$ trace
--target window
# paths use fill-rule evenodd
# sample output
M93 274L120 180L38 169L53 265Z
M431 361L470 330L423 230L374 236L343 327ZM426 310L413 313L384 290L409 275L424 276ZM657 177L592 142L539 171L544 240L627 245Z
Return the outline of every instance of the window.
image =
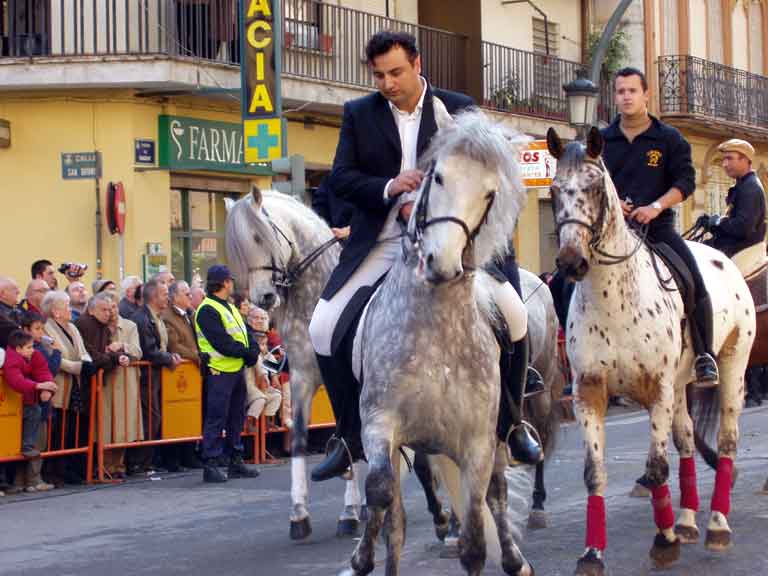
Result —
M763 7L760 0L753 0L750 6L749 19L749 23L750 31L749 35L750 45L750 71L756 74L764 75L763 20Z
M662 55L679 55L678 0L663 0L662 17L663 42L662 49Z
M721 64L724 62L723 33L722 27L723 27L722 9L721 0L707 0L707 41L708 59Z
M320 50L322 41L320 32L322 25L322 2L318 0L285 0L284 4L285 14L285 41L286 47L300 48L314 50Z
M198 276L204 281L208 268L217 263L226 263L226 256L224 238L224 228L226 216L224 198L229 197L236 199L237 195L185 189L171 189L171 217L172 255L171 270L177 278L182 278L189 282Z
M533 51L539 53L547 54L555 56L559 55L559 25L553 22L538 18L533 18ZM548 46L549 50L547 52L547 39L549 44Z

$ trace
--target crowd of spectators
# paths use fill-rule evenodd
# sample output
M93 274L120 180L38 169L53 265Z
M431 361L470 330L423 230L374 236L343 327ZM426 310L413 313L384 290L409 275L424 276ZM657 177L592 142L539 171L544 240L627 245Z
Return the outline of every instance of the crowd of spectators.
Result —
M87 287L81 280L86 266L66 263L59 270L67 281L62 291L53 265L48 259L35 261L22 301L18 283L12 278L0 276L0 365L6 385L23 396L22 462L0 465L0 494L45 491L64 485L85 482L86 463L83 453L42 460L41 452L83 447L89 435L93 375L103 370L102 425L95 433L98 441L120 444L161 439L161 369L174 369L185 360L200 366L194 316L205 295L202 288L174 278L170 272L160 272L145 283L137 276L127 276L118 284L101 278ZM287 366L268 314L237 294L232 298L246 322L251 340L258 344L262 356L254 369L247 372L248 390L246 408L250 427L263 415L281 417L283 425L290 423ZM104 451L104 470L112 478L201 467L194 444L150 447L144 445Z

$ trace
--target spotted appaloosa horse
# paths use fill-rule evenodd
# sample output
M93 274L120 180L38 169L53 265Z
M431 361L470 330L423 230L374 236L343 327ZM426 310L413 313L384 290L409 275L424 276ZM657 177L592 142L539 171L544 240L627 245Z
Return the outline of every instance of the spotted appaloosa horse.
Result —
M598 129L591 130L586 143L572 142L565 146L552 128L547 135L549 152L559 160L551 191L555 221L560 247L557 264L568 275L577 281L567 320L567 353L574 374L573 387L576 400L576 411L586 445L585 482L589 495L587 509L586 550L577 563L576 575L603 575L605 568L603 557L607 545L604 494L607 482L604 462L606 405L609 393L632 398L650 410L651 442L645 473L652 483L652 501L657 532L650 554L657 565L664 566L679 559L680 544L698 540L695 516L699 503L695 478L693 424L686 407L686 387L694 378L692 348L679 292L666 289L663 281L671 277L664 263L654 258L638 236L625 223L617 192L600 157L604 143ZM690 244L712 299L714 314L714 347L720 371L719 400L718 464L706 540L709 550L725 550L730 544L729 510L732 468L738 445L738 422L744 390L743 378L755 331L755 309L749 289L734 264L719 252L704 245ZM669 475L667 445L670 429L680 457L681 510L676 527L667 480Z

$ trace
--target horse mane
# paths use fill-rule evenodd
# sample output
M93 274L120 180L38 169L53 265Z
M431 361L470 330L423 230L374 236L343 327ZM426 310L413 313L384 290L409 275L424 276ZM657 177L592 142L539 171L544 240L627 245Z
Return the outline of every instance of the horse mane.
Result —
M299 243L320 236L324 239L330 238L332 234L326 223L311 209L291 196L274 190L263 190L261 208L256 209L252 195L245 195L236 201L229 210L225 234L226 246L229 264L236 277L247 278L249 265L248 252L251 246L249 242L255 242L264 247L265 251L274 257L276 261L287 263L290 255L285 253L286 248L285 243L280 243L266 215L284 230L292 232ZM307 238L301 237L296 233L300 231L310 230L309 234L303 233Z
M474 261L479 265L489 262L495 255L503 256L508 252L518 216L525 204L527 197L518 171L518 150L527 140L524 136L494 120L478 109L470 109L455 115L453 123L441 128L435 135L420 164L426 170L440 157L448 155L460 155L480 163L490 170L499 173L500 187L486 221L474 241Z

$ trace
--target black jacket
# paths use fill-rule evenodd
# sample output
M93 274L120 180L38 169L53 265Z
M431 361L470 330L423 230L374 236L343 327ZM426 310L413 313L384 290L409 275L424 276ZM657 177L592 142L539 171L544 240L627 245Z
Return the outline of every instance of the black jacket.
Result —
M730 257L742 250L763 241L766 235L766 206L763 188L755 172L750 172L736 181L736 185L730 188L727 197L728 210L727 216L721 219L718 225L712 228L713 237L709 244L723 252Z
M249 338L250 347L245 346L233 338L226 330L222 323L219 313L210 305L201 305L196 317L196 322L205 337L215 350L227 357L244 359L248 366L255 365L258 360L259 350L254 338ZM237 311L233 305L213 295L207 295L212 299L227 307L233 311ZM250 333L246 323L246 330Z
M153 317L146 305L138 309L132 318L137 325L142 353L142 360L150 362L155 367L173 367L172 355L168 352L161 351L160 336Z
M312 208L330 227L337 228L342 228L349 225L353 218L355 208L351 203L339 199L333 191L328 183L328 177L325 177L312 196Z
M651 126L629 143L619 127L620 115L602 132L605 142L603 157L621 199L631 198L635 207L646 206L659 199L674 186L682 192L684 199L691 195L695 189L695 169L692 162L691 147L677 129L663 123L651 115ZM672 226L674 219L673 212L669 209L662 212L651 224L651 233L655 227Z
M398 129L388 102L378 91L369 95L347 102L344 107L343 121L333 167L328 183L337 197L352 204L355 208L351 223L351 235L341 254L339 264L332 274L322 294L322 298L328 300L342 287L371 251L385 223L389 211L395 200L384 201L384 190L388 181L400 174L402 153ZM451 114L475 104L472 99L462 94L432 88L427 85L417 143L417 157L421 157L437 129L432 100L433 94L441 100Z

